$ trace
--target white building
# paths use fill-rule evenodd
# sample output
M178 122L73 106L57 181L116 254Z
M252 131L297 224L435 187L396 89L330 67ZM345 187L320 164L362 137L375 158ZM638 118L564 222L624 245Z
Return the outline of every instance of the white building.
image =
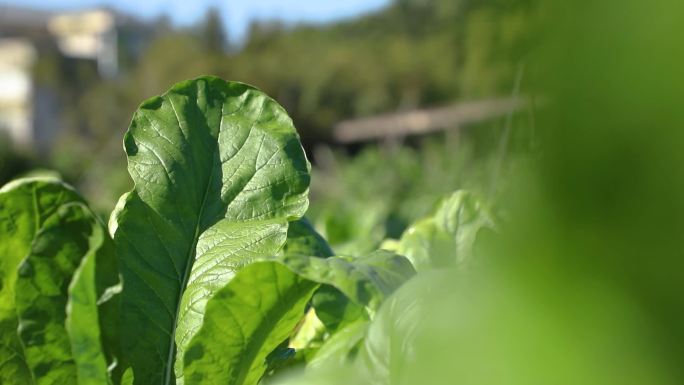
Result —
M18 146L27 147L31 146L34 142L35 135L33 123L33 100L32 67L36 54L33 44L26 39L14 38L0 39L0 130L5 131L8 137Z
M39 88L33 81L33 66L40 53L35 39L48 39L55 42L61 55L70 58L93 60L97 63L98 73L104 78L116 77L118 70L117 37L116 15L112 12L104 10L94 10L65 13L60 14L5 6L0 6L0 135L8 137L16 146L40 152L48 149L59 129L58 107L54 95L54 91Z

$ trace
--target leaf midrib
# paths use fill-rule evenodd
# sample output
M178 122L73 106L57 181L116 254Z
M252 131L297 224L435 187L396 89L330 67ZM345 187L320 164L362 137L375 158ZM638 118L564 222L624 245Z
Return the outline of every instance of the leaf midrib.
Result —
M175 340L177 329L177 325L180 312L180 303L189 279L194 259L194 255L200 235L200 225L202 221L203 214L209 192L211 188L211 184L213 180L216 167L213 163L218 153L219 143L217 138L212 155L212 167L199 210L192 242L187 254L186 261L186 266L181 284L177 303L176 304L176 312L174 317L172 329L170 335L170 340L168 356L166 364L166 370L164 382L165 385L170 385L173 377L175 380L175 374L172 373L174 369L174 361L176 350L176 345ZM223 110L224 106L222 105L220 114L221 118L219 126L218 137L222 131L223 121ZM180 128L182 123L176 114L176 117ZM172 106L175 113L175 107Z

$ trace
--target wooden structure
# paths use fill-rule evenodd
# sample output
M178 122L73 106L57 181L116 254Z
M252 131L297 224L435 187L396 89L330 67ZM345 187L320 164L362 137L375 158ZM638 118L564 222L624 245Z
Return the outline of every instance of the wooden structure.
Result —
M503 98L463 102L450 106L394 113L365 118L342 121L334 127L334 138L341 143L349 143L381 139L399 138L410 135L423 134L457 127L467 124L503 116L519 110L526 106L525 98Z

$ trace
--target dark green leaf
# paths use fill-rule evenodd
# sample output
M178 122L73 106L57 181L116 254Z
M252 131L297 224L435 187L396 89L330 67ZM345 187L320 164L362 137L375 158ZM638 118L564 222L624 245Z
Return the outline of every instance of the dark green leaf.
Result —
M113 248L103 226L82 203L68 203L61 206L56 213L47 219L35 238L29 253L20 266L16 287L16 303L19 322L19 335L23 343L25 358L36 384L66 384L95 385L111 383L107 371L107 359L102 348L102 335L98 312L98 296L104 294L109 284L115 284L119 273L111 267L114 259ZM117 321L105 320L104 324L109 326ZM95 264L102 262L105 272Z
M305 217L301 219L290 223L287 235L287 240L283 248L282 253L286 255L290 254L305 255L321 257L329 257L334 254L331 248L322 236L318 234L311 224Z
M69 289L69 300L67 304L66 328L70 338L72 355L75 359L79 385L112 383L105 375L107 367L116 365L112 373L114 381L117 384L122 370L121 353L119 343L119 312L121 287L113 243L102 224L82 205L79 209L84 210L84 218L92 224L92 232L88 240L89 248L73 276ZM104 347L103 353L99 350Z
M273 373L286 367L291 363L295 361L295 357L296 353L295 349L289 347L289 339L287 339L274 349L266 358L266 375Z
M312 305L318 318L325 326L326 330L330 333L334 333L340 328L344 328L347 324L368 318L367 314L363 306L356 303L348 298L339 290L332 286L324 285L316 291L312 299Z

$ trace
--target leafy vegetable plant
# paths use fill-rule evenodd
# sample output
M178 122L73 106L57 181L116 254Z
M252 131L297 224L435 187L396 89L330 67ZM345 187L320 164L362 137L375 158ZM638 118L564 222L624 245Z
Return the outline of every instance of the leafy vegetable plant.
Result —
M290 117L275 101L251 86L207 76L177 84L166 93L141 103L123 140L134 188L121 197L106 226L94 215L82 197L70 187L55 179L26 179L13 182L0 189L0 384L102 384L115 385L224 384L245 385L268 381L277 373L292 366L321 367L354 359L380 310L385 299L418 271L465 258L479 228L490 224L474 197L461 192L446 200L434 216L410 229L392 251L381 250L359 257L337 256L304 217L308 204L310 167ZM452 247L456 254L437 255Z

